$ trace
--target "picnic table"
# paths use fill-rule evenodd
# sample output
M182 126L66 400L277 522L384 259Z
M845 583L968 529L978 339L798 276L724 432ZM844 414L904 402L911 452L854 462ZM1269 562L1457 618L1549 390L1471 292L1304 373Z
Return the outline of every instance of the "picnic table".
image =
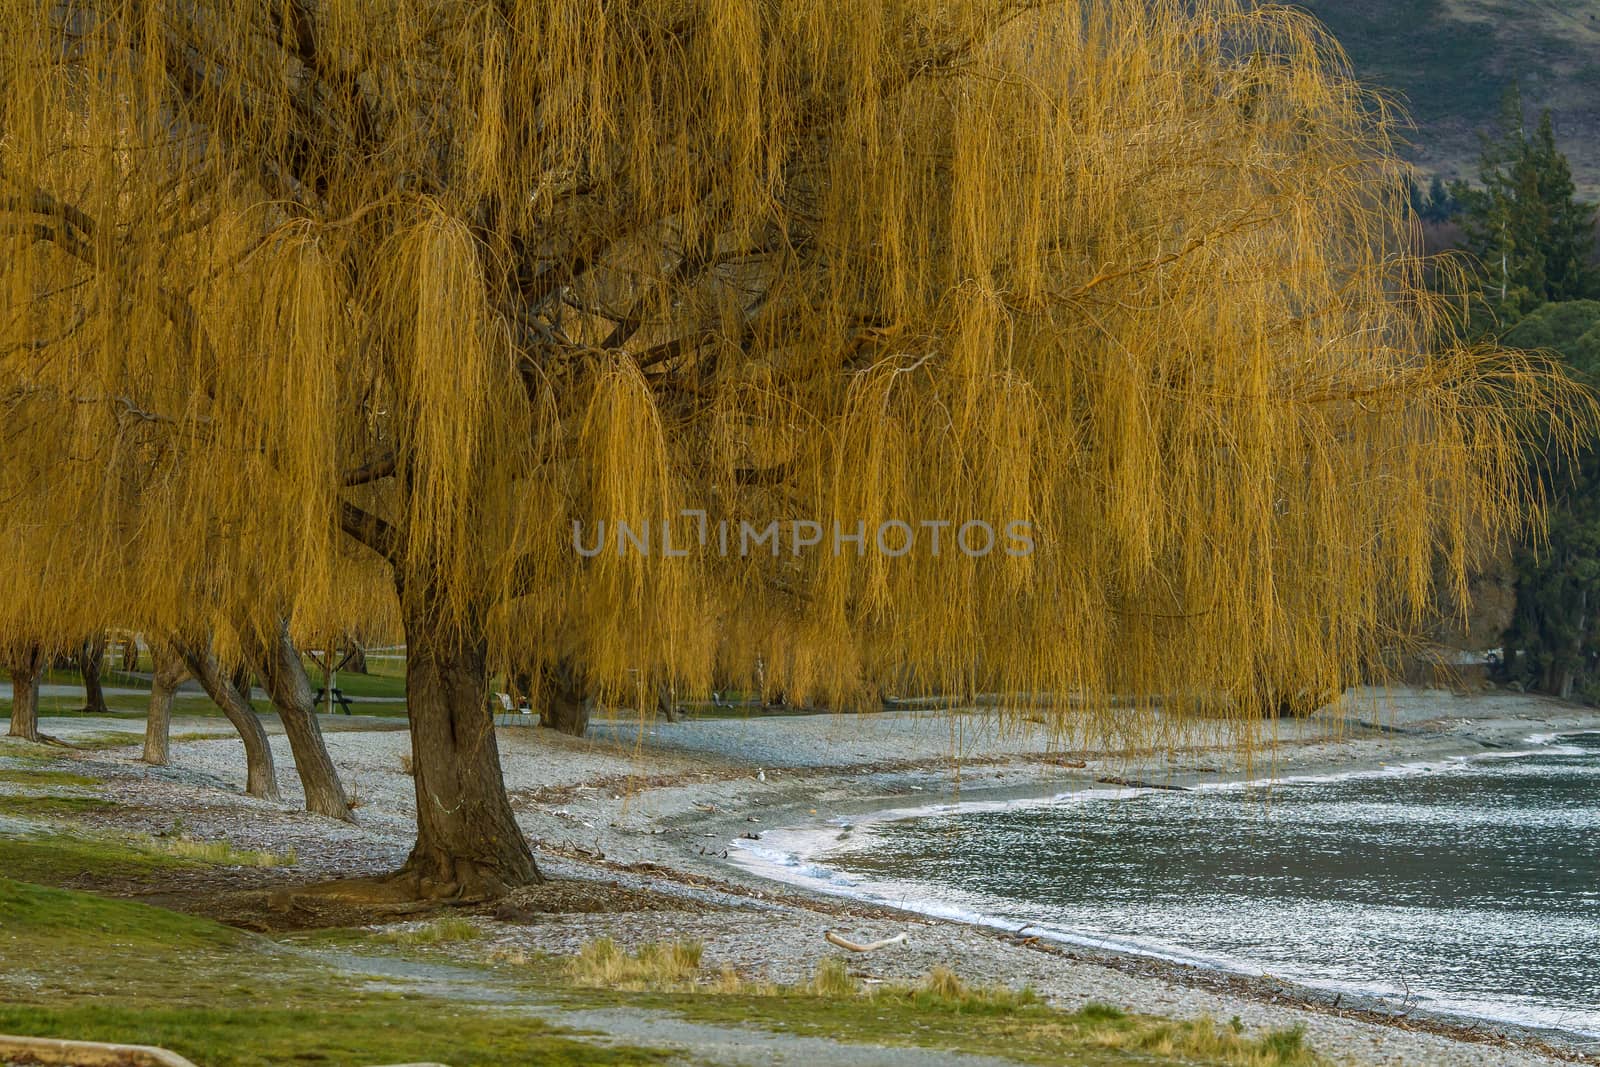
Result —
M353 714L351 709L352 703L350 699L344 695L339 687L332 687L332 702L338 706L343 714L349 715ZM328 693L328 689L324 687L317 690L313 703L313 707L320 707Z

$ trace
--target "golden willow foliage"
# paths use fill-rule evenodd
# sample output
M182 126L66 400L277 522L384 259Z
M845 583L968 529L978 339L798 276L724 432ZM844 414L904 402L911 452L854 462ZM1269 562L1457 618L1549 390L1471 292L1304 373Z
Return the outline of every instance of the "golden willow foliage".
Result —
M1547 369L1513 353L1462 348L1424 279L1383 101L1355 86L1339 51L1307 15L1230 0L628 0L0 0L0 200L4 230L0 474L8 535L70 546L59 584L126 617L180 625L196 605L291 604L302 633L393 615L379 549L446 632L488 632L495 662L527 666L567 656L610 696L630 697L663 677L690 691L761 676L769 689L846 699L886 691L1055 693L1063 713L1120 693L1189 703L1341 688L1390 636L1424 621L1441 580L1462 588L1474 544L1499 542L1535 515L1519 451L1558 414L1587 422L1587 404ZM941 555L833 552L666 555L616 552L617 521L693 539L689 507L729 521L839 523L950 520ZM1038 550L1027 558L950 551L956 525L1031 521ZM607 551L590 560L573 551L573 523L607 523Z

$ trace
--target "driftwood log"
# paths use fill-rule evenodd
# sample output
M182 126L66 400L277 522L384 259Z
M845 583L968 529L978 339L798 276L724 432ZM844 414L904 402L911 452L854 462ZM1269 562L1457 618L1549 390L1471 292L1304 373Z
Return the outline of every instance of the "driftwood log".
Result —
M888 938L863 944L849 940L834 931L830 930L824 934L826 940L830 943L846 950L859 953L872 952L892 945L904 943L909 939L905 931Z

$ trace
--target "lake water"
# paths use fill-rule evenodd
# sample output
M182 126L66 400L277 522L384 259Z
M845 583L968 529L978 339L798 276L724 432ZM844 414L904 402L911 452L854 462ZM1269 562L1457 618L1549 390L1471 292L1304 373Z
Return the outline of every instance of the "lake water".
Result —
M1143 953L1413 1004L1429 1009L1600 1036L1600 734L1537 740L1524 752L1256 787L1210 786L1187 791L1095 789L1040 802L965 805L891 813L877 819L776 833L746 851L745 861L761 871L818 888L954 918L1016 926L1063 940Z

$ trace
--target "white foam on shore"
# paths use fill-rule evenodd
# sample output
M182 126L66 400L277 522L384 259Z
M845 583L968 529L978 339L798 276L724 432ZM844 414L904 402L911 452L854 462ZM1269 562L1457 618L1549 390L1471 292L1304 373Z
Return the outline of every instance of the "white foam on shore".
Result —
M1037 810L1166 792L1152 787L1097 785L1044 797L931 804L879 810L854 820L835 817L824 822L767 831L760 844L744 838L731 842L729 858L752 874L830 896L843 897L937 918L1108 952L1134 955L1259 978L1270 973L1256 962L1145 937L1114 936L1081 929L1067 929L1005 916L993 900L955 888L861 878L826 865L826 858L872 847L873 826L934 816ZM1334 979L1275 965L1270 974L1312 989L1399 1001L1443 1014L1500 1024L1561 1031L1582 1038L1600 1038L1600 1011L1576 1017L1569 1009L1544 1006L1532 1000L1514 1005L1477 999L1443 990ZM1190 787L1193 791L1233 791L1470 771L1473 763L1546 755L1591 755L1592 749L1555 743L1562 738L1600 735L1600 731L1563 731L1526 738L1527 749L1504 750L1349 771L1289 776L1265 781L1206 782Z

